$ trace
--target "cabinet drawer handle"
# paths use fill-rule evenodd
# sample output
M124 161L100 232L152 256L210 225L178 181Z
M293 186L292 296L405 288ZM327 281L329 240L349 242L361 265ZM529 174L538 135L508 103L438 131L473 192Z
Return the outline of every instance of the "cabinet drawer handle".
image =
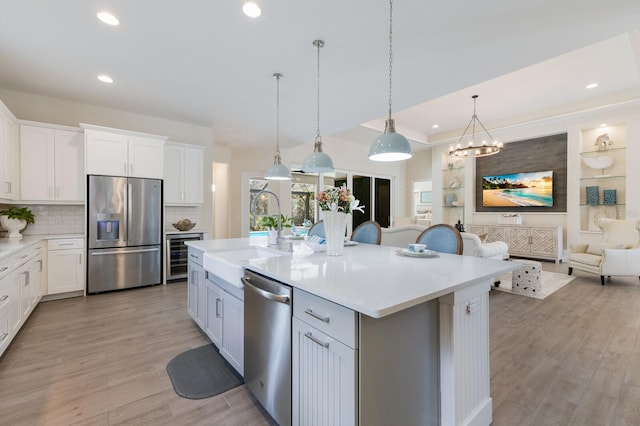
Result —
M220 308L219 307L219 302L222 302L222 299L220 298L216 298L216 316L217 318L221 318L222 317L222 313Z
M325 348L328 348L329 346L329 342L323 342L313 336L311 332L308 332L304 334L305 336L317 344Z
M71 242L67 242L65 243L56 243L57 246L71 246L75 244L76 243Z
M310 309L306 309L305 312L307 314L317 319L326 323L329 323L330 321L330 317L324 317L317 314Z
M4 296L0 297L0 302L2 302L8 299L9 297L9 295L2 295Z
M8 336L8 334L6 331L4 334L3 332L1 336L0 334L0 342L4 341Z
M0 272L4 272L10 268L7 266L3 266L5 267L0 268Z

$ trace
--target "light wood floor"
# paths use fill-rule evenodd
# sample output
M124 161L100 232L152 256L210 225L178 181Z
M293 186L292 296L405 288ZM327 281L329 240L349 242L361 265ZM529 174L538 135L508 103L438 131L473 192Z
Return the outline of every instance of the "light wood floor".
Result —
M196 401L181 398L175 394L165 370L167 362L177 354L209 342L188 317L186 311L186 285L181 283L102 295L40 303L0 362L0 425L113 425L117 424L190 425L252 425L273 424L269 417L243 386L216 397ZM491 391L494 407L494 425L640 425L640 284L637 278L615 278L603 288L597 276L576 271L574 281L543 301L492 290L490 296L491 318ZM543 264L543 269L566 273L566 265Z

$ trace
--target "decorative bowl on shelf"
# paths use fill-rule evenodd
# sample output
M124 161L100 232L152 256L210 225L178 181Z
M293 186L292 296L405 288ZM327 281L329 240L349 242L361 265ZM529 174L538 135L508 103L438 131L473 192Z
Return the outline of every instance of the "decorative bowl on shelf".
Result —
M174 228L175 228L180 231L187 231L193 229L196 225L196 223L192 223L189 219L184 219L182 220L181 220L176 223L172 224Z
M614 164L614 159L610 156L605 155L601 155L594 158L592 157L586 157L582 159L590 168L597 169L605 169L609 167Z

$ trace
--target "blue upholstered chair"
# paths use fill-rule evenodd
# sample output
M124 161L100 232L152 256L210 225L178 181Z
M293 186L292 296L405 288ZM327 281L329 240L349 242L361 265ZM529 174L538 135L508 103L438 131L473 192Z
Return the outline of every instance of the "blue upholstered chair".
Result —
M308 234L308 237L314 236L318 236L324 238L325 238L324 222L321 220L312 225L311 227L308 231L307 236Z
M380 245L381 239L381 234L382 234L380 225L375 221L366 221L357 226L353 232L351 236L351 240L361 243L371 244L375 244Z
M417 238L416 243L427 244L427 249L443 253L448 253L461 255L463 251L463 241L460 232L452 226L445 224L438 224L430 227L423 231Z

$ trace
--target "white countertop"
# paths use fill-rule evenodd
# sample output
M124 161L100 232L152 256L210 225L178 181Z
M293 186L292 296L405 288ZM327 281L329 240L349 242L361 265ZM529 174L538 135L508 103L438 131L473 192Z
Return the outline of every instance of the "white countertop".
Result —
M42 240L73 238L84 238L84 234L50 234L46 235L24 235L20 240L15 240L4 238L0 238L0 259L9 256Z
M294 253L280 256L241 260L242 265L249 269L375 318L383 317L458 290L468 285L484 281L490 285L490 279L519 267L510 262L484 259L476 257L441 254L433 258L414 258L399 256L395 247L362 244L344 248L343 256L328 256L323 252L315 253L299 242L294 242ZM243 238L239 239L194 241L186 244L205 252L241 249L250 246L265 246L266 238Z

